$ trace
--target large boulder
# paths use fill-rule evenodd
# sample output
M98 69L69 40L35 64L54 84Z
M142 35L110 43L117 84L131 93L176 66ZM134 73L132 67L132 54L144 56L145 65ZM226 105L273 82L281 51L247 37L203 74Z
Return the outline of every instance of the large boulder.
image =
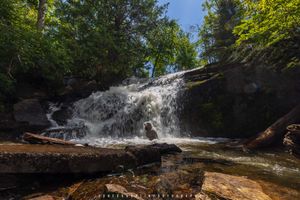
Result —
M252 199L261 200L273 200L266 194L265 194L260 184L252 180L245 178L246 177L234 176L220 173L210 172L205 172L203 185L202 186L202 191L210 196L214 196L218 198L215 199L220 199L243 200L254 200Z
M159 149L150 147L152 146L138 146L140 147L131 146L124 149L112 149L89 147L84 147L69 145L59 145L19 144L17 145L0 145L0 173L6 173L19 174L26 173L35 174L39 173L43 174L60 173L81 173L86 174L106 172L114 172L122 170L131 169L143 165L154 163L160 163L162 155Z
M14 111L13 112L16 122L21 123L27 123L28 127L27 126L28 131L38 131L46 128L50 126L51 125L47 118L46 113L43 109L40 103L37 99L26 99L16 103L13 107Z
M56 111L52 114L52 118L58 125L62 126L68 123L66 122L71 118L73 113L71 108L67 105L63 105L60 109Z
M87 147L83 147L58 145L53 145L26 144L22 145L1 145L0 150L0 173L6 173L19 174L26 173L35 174L39 173L43 174L80 173L86 174L115 171L121 164L125 169L137 167L137 160L133 155L122 150L107 149Z

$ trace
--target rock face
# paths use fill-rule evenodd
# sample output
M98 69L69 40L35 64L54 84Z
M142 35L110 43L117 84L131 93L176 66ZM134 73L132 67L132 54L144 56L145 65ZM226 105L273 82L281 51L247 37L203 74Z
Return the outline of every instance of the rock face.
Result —
M179 96L181 106L180 115L181 127L183 131L188 131L194 136L231 137L250 137L266 129L267 127L289 111L299 103L300 99L300 83L299 78L291 77L284 73L278 73L264 65L228 64L221 64L209 65L204 68L191 71L184 75L185 83L185 88L180 97Z
M21 123L23 122L27 123L28 127L28 131L33 131L40 130L46 128L50 126L50 122L48 120L46 116L46 114L41 105L37 99L26 99L14 105L14 117L16 121L17 122Z
M220 199L243 200L273 200L269 196L264 193L262 187L256 182L243 177L235 176L219 173L209 172L205 172L204 182L202 186L202 191L206 193L210 194L210 196L215 196Z
M28 144L20 145L0 145L0 173L10 173L14 174L29 173L34 173L32 174L41 173L45 174L52 173L80 173L87 174L103 172L103 173L108 172L119 171L120 168L125 169L130 169L138 166L157 162L161 162L161 155L159 148L152 148L151 146L135 147L128 147L124 150L120 149L109 149L89 147L85 147L54 145L32 145Z
M284 138L283 143L287 148L290 152L292 154L299 158L300 158L300 124L294 124L287 127L288 131Z
M63 105L65 106L62 106L60 110L54 112L52 116L53 120L55 120L56 121L58 125L62 126L66 124L67 122L67 120L71 118L73 113L69 106L67 105Z
M97 82L95 81L89 81L81 79L75 78L68 78L65 82L66 87L64 89L58 96L58 98L60 101L67 102L73 102L81 98L84 98L90 95L90 94L98 89Z

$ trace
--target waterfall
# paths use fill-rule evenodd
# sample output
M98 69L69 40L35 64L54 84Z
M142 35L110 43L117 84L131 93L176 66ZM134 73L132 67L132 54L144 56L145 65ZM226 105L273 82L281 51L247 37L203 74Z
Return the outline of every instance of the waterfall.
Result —
M180 92L184 85L184 82L182 77L185 72L180 72L172 74L166 75L154 80L143 81L142 83L137 79L133 82L128 80L129 83L116 87L112 87L106 91L95 92L88 97L75 102L72 107L73 115L68 121L65 127L76 127L84 125L87 129L87 133L86 137L99 138L125 138L144 137L145 133L143 127L144 122L151 122L158 134L159 138L172 137L177 137L181 136L178 117L177 113L180 108L179 100ZM50 109L50 118L54 111ZM49 108L58 109L54 105ZM53 122L55 120L49 119Z

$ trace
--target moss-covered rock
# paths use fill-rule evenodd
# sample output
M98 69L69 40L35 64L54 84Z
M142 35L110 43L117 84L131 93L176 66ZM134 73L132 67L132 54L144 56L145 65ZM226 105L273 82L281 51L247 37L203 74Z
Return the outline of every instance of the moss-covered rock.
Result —
M286 73L278 72L266 67L265 65L235 64L220 64L211 65L201 69L185 74L186 88L181 97L182 103L182 108L180 112L181 126L183 130L189 132L194 136L233 137L249 137L254 135L263 130L287 112L300 101L300 85L297 77ZM300 73L297 72L299 78Z

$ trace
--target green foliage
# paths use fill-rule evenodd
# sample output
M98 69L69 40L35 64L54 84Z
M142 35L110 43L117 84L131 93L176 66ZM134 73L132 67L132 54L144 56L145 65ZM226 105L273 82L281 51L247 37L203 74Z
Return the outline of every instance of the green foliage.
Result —
M191 38L189 34L188 33L180 32L178 38L177 44L177 48L175 64L175 70L182 70L191 69L197 67L199 63L198 58L197 44L191 42Z
M132 75L139 76L148 76L146 65L150 63L156 66L155 75L165 74L170 68L174 71L195 67L197 63L196 45L190 42L190 36L183 32L175 21L169 20L165 15L167 5L159 6L157 0L101 0L97 1L87 0L47 0L45 6L41 6L39 0L1 0L0 5L0 94L1 98L13 94L17 85L26 82L49 89L54 89L61 84L64 76L71 75L97 80L101 84L110 85ZM44 19L42 26L36 26L41 19ZM46 18L41 17L41 10L43 15Z
M208 12L204 19L204 22L202 26L199 31L199 43L201 47L202 52L201 57L205 62L210 63L216 62L228 59L232 51L231 47L235 42L236 38L232 32L233 28L238 24L241 18L241 14L243 13L239 0L212 0L211 1L207 1L203 4L204 10Z
M148 61L153 64L153 69L152 76L158 76L166 73L169 71L175 71L188 69L195 68L198 63L198 58L197 45L191 42L191 38L189 34L182 31L179 26L175 21L163 21L160 25L158 29L152 30L148 38L147 47L149 54Z
M29 76L32 82L36 75L40 79L44 79L47 86L49 86L61 79L68 67L68 57L66 51L59 41L55 40L49 35L43 34L37 30L35 25L36 17L36 9L33 5L34 1L16 1L2 0L0 7L0 33L1 31L0 44L1 47L0 52L0 81L1 85L0 92L5 94L9 91L14 91L13 83L17 82L24 77Z
M163 21L169 21L163 16L166 6L158 6L156 0L129 0L123 1L115 0L109 1L101 0L99 1L59 1L57 5L56 15L60 19L57 25L59 29L55 36L62 39L67 47L71 50L70 53L73 60L72 67L72 73L82 75L91 78L95 78L100 81L104 81L110 77L114 76L118 79L133 75L141 76L145 75L144 66L147 61L148 54L148 50L145 42L153 32L158 31Z
M161 75L165 73L166 73L166 67L167 65L171 65L175 62L176 46L176 39L178 31L180 30L179 27L175 21L162 21L160 25L157 29L153 29L150 33L147 39L147 46L149 53L148 61L152 63L153 65L152 77Z
M284 39L295 38L300 32L300 0L266 0L258 1L248 0L244 0L243 3L246 10L244 17L240 25L236 26L234 29L234 33L239 37L237 41L237 46L244 42L248 43L257 44L264 46L268 46L273 44Z

